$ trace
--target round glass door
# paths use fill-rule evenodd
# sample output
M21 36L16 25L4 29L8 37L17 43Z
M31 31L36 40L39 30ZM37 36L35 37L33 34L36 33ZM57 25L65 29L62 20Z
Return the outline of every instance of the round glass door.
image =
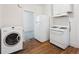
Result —
M20 40L20 36L16 33L12 33L10 34L6 37L5 41L7 45L16 45Z

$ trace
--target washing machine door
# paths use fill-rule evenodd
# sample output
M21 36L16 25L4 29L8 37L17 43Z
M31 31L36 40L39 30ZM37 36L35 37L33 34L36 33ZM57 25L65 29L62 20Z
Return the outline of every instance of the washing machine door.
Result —
M5 39L5 43L10 46L10 45L13 46L11 45L15 45L20 41L20 37L19 34L15 33L10 33L12 34L7 35Z

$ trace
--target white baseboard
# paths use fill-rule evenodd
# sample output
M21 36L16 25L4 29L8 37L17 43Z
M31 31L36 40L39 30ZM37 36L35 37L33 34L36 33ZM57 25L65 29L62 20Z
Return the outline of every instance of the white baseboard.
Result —
M79 48L79 43L76 43L72 42L71 41L70 46L77 48Z

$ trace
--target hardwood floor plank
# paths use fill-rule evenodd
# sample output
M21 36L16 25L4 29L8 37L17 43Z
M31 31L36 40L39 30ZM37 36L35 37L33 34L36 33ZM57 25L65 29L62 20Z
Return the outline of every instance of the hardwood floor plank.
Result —
M69 47L65 49L66 50L61 49L58 47L52 44L48 41L42 43L38 41L35 39L31 39L31 40L27 42L28 41L24 42L24 50L18 52L15 54L79 54L79 49L77 48Z

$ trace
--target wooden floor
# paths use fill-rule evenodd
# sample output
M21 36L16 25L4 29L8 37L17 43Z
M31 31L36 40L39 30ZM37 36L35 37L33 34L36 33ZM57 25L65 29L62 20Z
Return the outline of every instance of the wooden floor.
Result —
M63 50L60 48L52 44L48 41L47 41L43 43L40 42L34 39L29 40L31 41L26 41L24 44L24 49L21 51L16 52L16 54L78 54L79 53L79 49L77 48L69 47L64 50Z

